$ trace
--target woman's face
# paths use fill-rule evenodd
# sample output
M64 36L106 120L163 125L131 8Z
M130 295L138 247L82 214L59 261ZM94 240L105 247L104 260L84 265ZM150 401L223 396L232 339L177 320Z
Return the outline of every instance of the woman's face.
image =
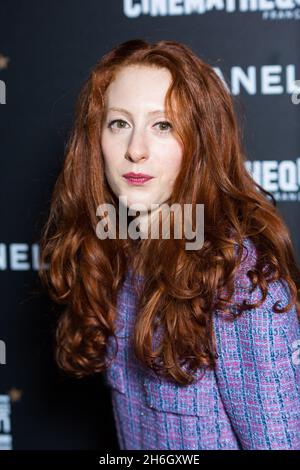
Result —
M171 74L167 68L153 68L145 66L127 66L121 70L110 84L106 91L105 98L106 111L103 122L101 144L105 168L105 174L110 187L116 196L126 196L128 207L136 203L140 203L147 207L147 210L151 209L151 204L162 204L170 197L175 180L180 170L182 158L182 145L175 137L171 122L167 120L164 111L165 96L171 82ZM153 177L143 184L130 183L123 175L130 172L147 174Z

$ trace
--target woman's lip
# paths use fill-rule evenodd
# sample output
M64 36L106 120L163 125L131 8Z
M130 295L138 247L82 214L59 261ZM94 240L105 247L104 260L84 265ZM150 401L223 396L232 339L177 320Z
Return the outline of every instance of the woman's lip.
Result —
M138 177L145 178L152 178L152 175L145 174L141 173L128 172L128 173L122 175L127 178L129 177L130 178L140 178Z
M132 185L141 185L145 184L145 183L153 178L154 177L140 177L124 176L128 183Z

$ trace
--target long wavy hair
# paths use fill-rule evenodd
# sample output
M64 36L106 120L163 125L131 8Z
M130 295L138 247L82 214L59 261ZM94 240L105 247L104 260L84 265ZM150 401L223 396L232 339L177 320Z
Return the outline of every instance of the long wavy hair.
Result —
M253 180L245 165L246 157L242 142L242 131L235 108L236 103L212 66L202 60L187 46L176 41L164 40L152 44L140 39L134 39L120 44L104 55L90 72L80 91L76 105L74 123L66 144L64 161L53 190L49 214L41 234L39 276L54 302L61 306L57 323L55 349L56 359L60 368L78 377L100 372L108 366L106 355L108 338L112 335L116 341L117 296L129 269L135 274L143 273L145 279L141 289L136 289L138 299L133 341L135 356L141 363L181 384L191 383L198 368L215 368L216 355L213 331L213 313L215 309L230 311L235 275L242 259L245 238L250 239L257 251L257 257L248 275L254 287L259 286L263 293L262 300L249 306L245 301L240 307L238 315L246 309L257 307L266 297L269 282L281 278L287 281L291 294L291 302L282 309L273 307L274 312L283 312L295 304L300 319L300 303L299 299L300 275L288 229L277 210L274 197ZM114 203L118 214L117 200L106 180L100 142L105 90L121 68L132 65L167 68L171 73L172 81L166 96L166 109L176 136L183 144L183 157L181 169L175 182L169 204L205 204L204 244L199 250L185 250L185 239L110 239L100 240L96 234L97 219L96 208L103 203ZM157 327L163 332L158 348L153 350L152 340ZM221 287L226 289L228 296L217 295Z

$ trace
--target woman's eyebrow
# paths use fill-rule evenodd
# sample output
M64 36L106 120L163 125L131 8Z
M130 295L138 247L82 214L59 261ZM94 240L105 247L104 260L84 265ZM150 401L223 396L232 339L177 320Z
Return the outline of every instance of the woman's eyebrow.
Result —
M128 115L131 116L131 113L125 109L123 108L115 107L112 107L108 108L108 111L114 111L123 112L123 113ZM152 115L161 113L165 113L165 110L154 110L149 112L148 111L148 115Z

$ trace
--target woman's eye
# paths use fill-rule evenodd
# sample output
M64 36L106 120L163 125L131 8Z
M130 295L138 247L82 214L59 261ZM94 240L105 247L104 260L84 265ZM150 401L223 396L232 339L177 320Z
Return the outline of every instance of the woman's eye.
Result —
M155 124L156 126L158 125L162 125L164 126L161 131L160 129L159 132L164 133L170 131L168 130L172 128L172 125L167 121L161 121ZM167 128L165 127L166 125L167 127Z
M122 129L124 128L123 124L127 124L126 122L120 119L115 119L117 120L113 120L108 123L108 127L110 128L117 129ZM122 123L122 126L120 127L112 127L114 123Z

